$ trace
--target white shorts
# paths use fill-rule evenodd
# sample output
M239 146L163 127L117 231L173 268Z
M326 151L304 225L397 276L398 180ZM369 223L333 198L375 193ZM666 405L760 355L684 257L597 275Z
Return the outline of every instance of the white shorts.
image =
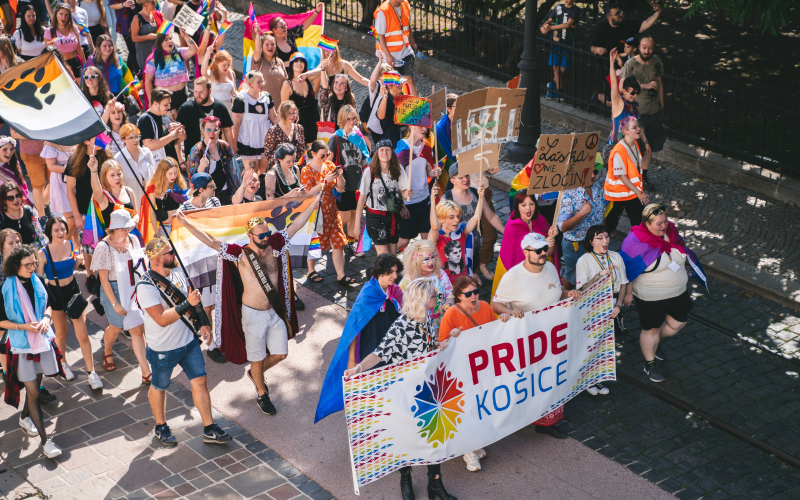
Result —
M272 355L288 355L288 333L284 322L273 309L259 310L242 305L242 326L244 331L247 354L247 358L249 362L260 361L266 358L267 348Z
M243 160L256 160L256 161L261 159L265 156L263 155L251 155L253 156L248 155L244 155L238 157L242 159Z

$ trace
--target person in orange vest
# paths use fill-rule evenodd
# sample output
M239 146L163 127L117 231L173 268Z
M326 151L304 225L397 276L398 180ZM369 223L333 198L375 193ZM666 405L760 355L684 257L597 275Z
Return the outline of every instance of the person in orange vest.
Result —
M376 35L376 57L381 51L385 54L386 62L393 67L402 76L407 79L411 95L417 96L418 92L414 80L414 65L416 57L417 49L410 27L410 6L408 0L385 0L374 13L374 27Z
M637 119L631 116L622 121L621 126L623 137L610 152L608 162L609 167L607 176L604 186L605 199L614 204L607 215L605 224L609 233L615 230L623 211L627 214L632 226L641 225L642 219L643 207L650 203L649 196L644 192L641 173L642 157L637 141L642 135L642 129Z

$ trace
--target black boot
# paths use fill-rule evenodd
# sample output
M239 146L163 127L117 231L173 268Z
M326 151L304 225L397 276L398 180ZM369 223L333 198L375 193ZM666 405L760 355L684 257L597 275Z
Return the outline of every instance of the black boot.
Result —
M429 500L439 499L440 500L457 500L457 498L451 495L446 491L442 481L441 474L436 474L434 475L428 474L428 482L427 491Z
M400 483L401 495L404 500L415 500L415 495L413 489L411 472L411 468L409 467L407 468L401 468L400 473Z

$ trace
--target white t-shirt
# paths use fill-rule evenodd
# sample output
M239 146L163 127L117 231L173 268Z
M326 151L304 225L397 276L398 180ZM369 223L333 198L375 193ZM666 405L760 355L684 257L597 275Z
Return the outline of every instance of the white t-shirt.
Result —
M421 154L424 143L419 146L413 148L413 156L411 174L409 181L413 194L410 200L405 203L409 204L413 204L422 202L428 199L430 195L427 185L427 172L428 162ZM408 178L409 164L400 166ZM410 139L401 139L408 144Z
M409 43L404 43L402 49L395 51L396 47L391 47L387 45L393 58L398 59L403 59L409 55L413 55L413 51L411 48ZM374 27L377 33L385 36L387 27L387 23L382 11L380 11L376 14ZM376 51L376 56L378 55Z
M137 297L144 319L145 333L148 347L153 351L164 352L174 350L186 346L194 339L193 333L181 319L165 327L160 327L145 309L161 304L165 310L171 307L163 301L157 288L152 285L143 283L136 286ZM188 295L188 282L182 270L177 268L172 270L168 278L184 295Z
M686 255L673 248L670 255L662 253L661 257L636 278L632 284L632 292L638 298L647 301L656 301L676 297L685 292L688 281L688 274L685 268L686 262ZM669 266L674 261L678 266L674 272Z
M580 288L590 281L603 270L608 270L610 261L610 267L613 272L613 293L619 293L622 284L628 284L624 262L619 253L609 250L606 255L594 255L590 253L585 254L580 257L576 264L576 288Z
M381 200L385 193L384 184L387 189L391 190L393 189L402 192L408 188L408 180L404 170L400 168L400 178L396 181L392 179L389 174L381 172L383 184L379 178L372 181L372 196L370 196L370 181L372 178L371 169L368 165L363 172L359 190L362 196L366 197L366 206L373 210L386 211L387 207Z
M14 33L13 36L16 41L16 45L19 51L20 55L28 57L36 56L40 55L45 46L44 36L40 42L35 36L32 42L25 41L21 29L17 29Z
M493 300L526 312L542 309L558 302L561 298L562 290L560 279L555 267L551 262L546 262L542 271L538 273L532 273L525 268L523 262L509 269L502 278L498 286Z

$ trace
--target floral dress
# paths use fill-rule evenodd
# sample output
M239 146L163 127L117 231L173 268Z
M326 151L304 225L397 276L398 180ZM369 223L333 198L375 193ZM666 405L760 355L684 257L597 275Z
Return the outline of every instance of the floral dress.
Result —
M278 146L283 143L291 143L295 145L297 152L298 161L304 155L306 148L305 135L303 126L295 123L294 131L291 139L287 136L279 124L276 124L269 129L265 138L265 155L270 162L274 161L274 153Z
M429 276L434 279L437 290L437 299L436 304L433 309L429 310L429 316L435 337L438 338L438 332L442 318L446 309L446 303L449 298L453 296L452 287L450 280L444 270L440 269L437 275ZM412 280L410 276L406 275L401 281L399 285L402 291L405 292L407 287Z
M336 249L344 247L347 242L345 234L342 227L342 223L333 193L334 184L326 182L320 202L322 219L322 231L319 235L321 251L324 252L332 248ZM336 167L332 162L325 162L322 167L320 172L316 172L312 166L308 165L301 171L300 182L307 191L324 181L324 178L329 174L335 171Z

